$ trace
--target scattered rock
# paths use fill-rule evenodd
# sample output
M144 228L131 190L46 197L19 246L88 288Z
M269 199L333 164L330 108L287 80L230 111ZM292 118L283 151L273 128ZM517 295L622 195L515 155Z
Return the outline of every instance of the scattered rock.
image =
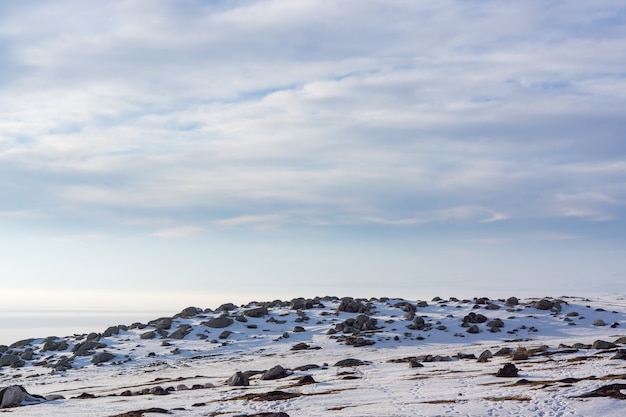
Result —
M591 346L591 349L610 349L615 348L618 346L616 344L609 342L601 340L595 340Z
M505 364L496 374L497 377L517 377L519 371L514 364L508 363L510 364Z
M336 362L334 366L341 367L350 367L366 365L367 363L363 361L362 360L349 358L350 359L339 360L341 361Z
M281 366L280 365L276 365L262 374L263 375L259 378L262 380L272 380L284 378L290 375L291 373L286 370Z
M107 352L102 352L95 354L91 359L91 363L96 365L102 363L107 362L115 358L115 355L111 353Z
M249 380L242 372L238 371L230 377L227 381L227 385L232 386L248 386L250 385Z

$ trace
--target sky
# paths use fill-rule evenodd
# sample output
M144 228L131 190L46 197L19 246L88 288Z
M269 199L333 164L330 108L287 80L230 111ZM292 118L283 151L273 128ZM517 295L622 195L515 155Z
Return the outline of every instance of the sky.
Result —
M82 308L151 308L216 307L220 300L240 302L315 295L424 297L431 296L575 295L624 291L626 260L626 4L613 1L535 1L267 0L245 1L160 0L54 1L0 1L0 268L4 309L27 309L60 306Z

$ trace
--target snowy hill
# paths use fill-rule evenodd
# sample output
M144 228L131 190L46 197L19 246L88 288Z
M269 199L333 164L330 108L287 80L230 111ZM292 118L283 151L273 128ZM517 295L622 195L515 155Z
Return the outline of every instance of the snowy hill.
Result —
M340 416L493 415L623 415L626 381L626 301L621 297L540 299L436 299L425 301L390 298L362 299L319 297L311 299L250 303L243 306L225 304L214 310L189 307L173 317L157 318L149 322L117 325L89 334L24 340L0 348L0 388L21 385L31 394L47 397L47 401L32 400L38 404L6 409L16 416L115 416L119 415L230 416L274 415L303 416ZM511 369L509 378L495 375Z

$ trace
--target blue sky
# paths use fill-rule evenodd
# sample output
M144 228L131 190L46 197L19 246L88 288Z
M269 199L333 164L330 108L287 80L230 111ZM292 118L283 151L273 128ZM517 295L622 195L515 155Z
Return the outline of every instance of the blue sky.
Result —
M180 307L217 297L269 299L330 294L364 296L553 295L624 291L625 268L626 157L626 5L612 1L308 1L31 1L0 3L0 274L15 306L51 303L106 305L117 299L123 305Z

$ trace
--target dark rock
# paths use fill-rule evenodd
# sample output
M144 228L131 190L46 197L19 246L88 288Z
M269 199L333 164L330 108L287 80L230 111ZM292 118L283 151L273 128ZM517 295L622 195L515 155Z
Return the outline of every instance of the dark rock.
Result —
M509 297L506 301L506 305L509 306L517 306L519 303L519 301L517 297Z
M10 366L14 363L18 362L22 359L16 354L10 353L12 354L5 354L4 356L0 357L0 367L5 366Z
M169 338L178 339L182 339L186 337L193 329L194 328L190 325L186 324L181 324L177 329L168 336Z
M196 307L191 306L184 309L179 313L174 316L176 318L190 318L194 317L203 312L203 310L197 307Z
M119 334L120 330L119 326L111 326L107 328L102 334L103 337L111 337L111 336ZM54 349L49 349L52 350Z
M305 331L304 327L300 326L295 326L293 330L294 333L306 332Z
M618 349L616 353L611 359L622 360L626 360L626 349Z
M255 308L249 309L243 312L244 315L249 317L258 318L263 317L268 314L268 309L265 307L259 307Z
M616 344L609 342L601 340L595 340L591 346L591 349L610 349L615 348L618 346Z
M622 336L614 341L615 345L616 344L626 345L626 336Z
M603 320L599 319L598 319L593 322L594 327L595 326L600 326L598 327L605 326L606 326L606 324Z
M18 341L14 343L9 346L10 349L20 349L30 345L32 342L36 340L37 339L31 338L30 339L26 339Z
M106 362L111 360L116 357L115 356L114 354L107 352L102 352L95 354L91 359L92 364L98 364Z
M497 377L517 377L519 371L514 364L508 363L510 364L505 364L496 374Z
M168 330L170 329L173 322L173 319L169 317L163 317L148 322L148 325L151 326L155 327L156 330Z
M577 397L579 398L602 397L608 397L622 400L626 399L626 394L622 393L622 390L626 390L626 384L609 384L596 389L590 392L581 395Z
M223 317L214 317L207 321L202 323L203 324L209 327L214 328L224 328L229 326L233 324L234 320L228 317L221 316Z
M223 330L218 337L220 339L227 339L232 333L232 332L228 330Z
M473 325L467 329L468 334L469 333L474 334L480 333L480 330L478 326L474 324L475 325Z
M140 334L140 339L144 339L144 340L148 339L152 339L156 337L156 332L154 331L150 331Z
M478 358L478 362L485 363L483 362L488 362L489 359L493 356L491 351L489 350L485 350L480 354Z
M290 373L281 366L280 365L276 365L262 374L263 375L259 378L262 380L272 380L284 378L290 375Z
M338 361L334 366L341 367L350 367L366 365L367 363L363 361L362 360L349 358L350 359L346 359Z
M316 383L315 379L310 375L305 375L300 378L299 379L297 382L298 385L305 385L312 384Z
M159 386L155 386L150 389L150 394L155 395L169 395L169 391L165 390L163 387Z
M242 372L238 371L230 377L227 381L227 385L232 386L249 386L249 380Z
M238 307L232 303L227 303L220 305L216 310L216 311L221 312L227 312L232 311L237 309Z
M543 299L538 301L537 301L532 304L532 307L539 310L549 310L554 306L553 302L547 299Z

